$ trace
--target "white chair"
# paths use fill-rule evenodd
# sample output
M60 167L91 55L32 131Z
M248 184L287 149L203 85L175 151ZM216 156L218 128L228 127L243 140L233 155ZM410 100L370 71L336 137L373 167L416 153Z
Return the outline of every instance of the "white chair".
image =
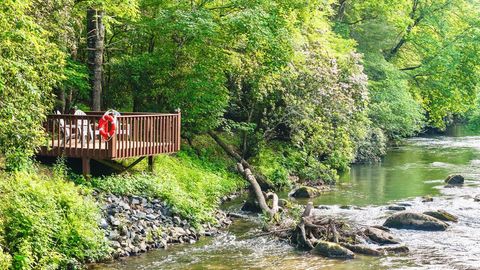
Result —
M69 141L71 136L71 127L70 125L66 125L64 119L60 118L59 120L58 118L59 126L59 130L61 135L59 139L60 145L62 146L66 145L64 144ZM61 112L57 110L56 109L55 114L60 115L61 115ZM64 138L66 139L63 139Z
M87 135L89 139L93 139L93 131L91 125L87 119L78 119L76 125L77 131L82 141L85 142L87 141ZM81 110L76 110L73 115L77 115L86 116L87 114Z

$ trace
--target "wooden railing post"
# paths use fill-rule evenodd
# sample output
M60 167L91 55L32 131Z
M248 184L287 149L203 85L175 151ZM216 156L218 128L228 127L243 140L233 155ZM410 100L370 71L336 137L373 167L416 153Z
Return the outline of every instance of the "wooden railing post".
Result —
M115 132L114 134L110 139L108 142L108 157L113 158L115 158L117 155L116 151L117 147L117 136L118 136ZM109 122L108 124L109 126L109 130L111 130L112 126ZM117 129L120 127L116 127Z
M176 138L175 137L176 143L175 147L176 151L179 151L180 149L181 131L181 110L179 108L176 110L178 115L177 123L177 127Z

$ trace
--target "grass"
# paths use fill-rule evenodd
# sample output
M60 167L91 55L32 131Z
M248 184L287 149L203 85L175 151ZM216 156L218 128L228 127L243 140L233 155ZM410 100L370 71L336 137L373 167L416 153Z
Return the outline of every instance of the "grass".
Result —
M100 190L118 195L136 195L162 199L172 206L172 210L176 213L196 224L203 222L214 222L212 213L218 208L221 197L245 187L245 182L233 172L226 170L222 161L214 162L192 155L187 151L183 151L174 156L157 156L154 161L154 169L152 173L136 173L124 175L119 175L93 179L91 183L94 187Z

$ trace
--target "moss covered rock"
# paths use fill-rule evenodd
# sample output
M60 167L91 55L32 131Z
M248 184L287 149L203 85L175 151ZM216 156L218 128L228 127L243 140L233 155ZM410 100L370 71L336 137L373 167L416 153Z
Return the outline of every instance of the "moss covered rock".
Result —
M351 259L355 257L354 253L348 249L338 244L321 240L320 239L312 251L312 253L330 258Z
M426 231L443 231L447 229L449 225L446 223L438 219L424 214L408 212L401 212L393 215L388 218L383 225L387 227L401 229L423 230Z
M464 177L461 175L450 175L445 179L445 183L447 183L449 185L462 185L464 182Z
M291 196L297 198L312 198L320 195L321 191L319 189L312 187L304 186L302 186L298 188L291 193Z
M368 228L364 230L364 234L371 240L379 244L398 244L400 241L394 237L394 235L386 231L384 231L380 229L372 227L368 227Z
M458 218L455 216L443 210L439 210L437 211L429 211L422 213L424 214L438 219L443 221L447 221L458 222Z

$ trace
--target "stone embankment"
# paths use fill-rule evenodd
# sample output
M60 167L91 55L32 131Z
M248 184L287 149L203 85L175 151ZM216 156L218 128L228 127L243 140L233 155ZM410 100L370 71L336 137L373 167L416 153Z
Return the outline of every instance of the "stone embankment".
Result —
M114 251L112 256L119 257L130 256L145 252L152 249L165 248L172 243L194 243L202 236L208 236L216 234L220 228L228 226L231 222L223 212L217 211L214 217L217 221L215 224L207 223L196 228L190 224L188 220L182 218L175 214L167 204L157 199L150 199L137 196L117 196L113 195L97 194L98 199L102 205L102 218L100 222L100 226L104 231Z

